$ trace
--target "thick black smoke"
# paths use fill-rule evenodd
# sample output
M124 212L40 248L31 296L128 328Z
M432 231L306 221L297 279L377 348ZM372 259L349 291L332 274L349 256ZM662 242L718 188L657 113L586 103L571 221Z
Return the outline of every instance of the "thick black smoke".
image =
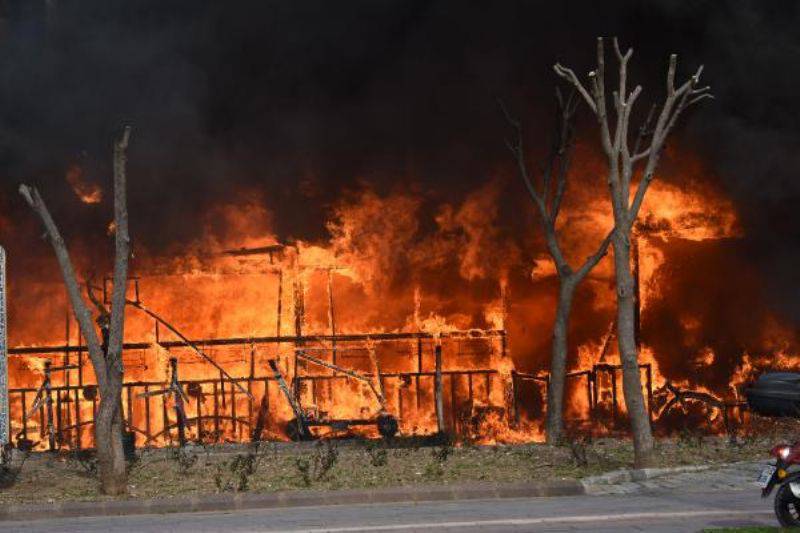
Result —
M636 49L633 74L646 85L643 100L661 96L667 53L679 52L681 76L703 63L718 100L692 112L680 136L710 160L724 190L734 198L744 225L746 251L772 286L775 303L800 321L800 285L795 271L800 254L800 225L794 214L800 195L797 178L800 105L795 94L800 76L800 37L796 2L726 1L517 1L474 3L455 1L188 1L58 0L48 13L42 0L5 0L3 8L0 66L0 209L11 225L0 223L0 239L19 257L28 253L18 232L35 227L14 189L21 180L38 184L70 237L90 230L101 243L110 210L107 200L98 206L81 206L63 178L70 163L86 168L88 180L108 186L110 142L122 122L136 128L130 155L132 234L155 249L194 235L203 212L214 202L233 198L249 187L263 190L281 236L317 237L324 229L325 208L341 191L366 181L380 190L414 187L435 197L460 196L509 166L495 100L500 95L523 117L533 140L543 139L549 125L554 61L564 61L583 73L591 67L595 35L616 35ZM526 224L528 206L511 199L522 196L517 182L509 179L506 212L515 224Z

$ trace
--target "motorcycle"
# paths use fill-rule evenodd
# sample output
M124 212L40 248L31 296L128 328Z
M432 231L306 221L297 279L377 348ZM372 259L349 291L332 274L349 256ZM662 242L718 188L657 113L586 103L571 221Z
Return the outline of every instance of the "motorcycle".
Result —
M768 497L776 487L778 487L775 495L774 506L775 513L782 527L800 527L800 471L788 471L792 465L800 465L800 440L791 445L785 444L780 444L772 448L770 455L776 458L775 464L766 465L761 472L757 482L762 489L762 498Z

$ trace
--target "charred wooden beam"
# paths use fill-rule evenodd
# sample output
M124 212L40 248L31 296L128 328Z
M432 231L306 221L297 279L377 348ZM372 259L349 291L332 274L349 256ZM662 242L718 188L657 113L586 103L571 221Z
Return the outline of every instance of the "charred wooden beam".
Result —
M268 363L281 390L286 398L296 417L295 422L298 435L304 437L310 434L305 416L290 390L279 368L276 360L270 359Z

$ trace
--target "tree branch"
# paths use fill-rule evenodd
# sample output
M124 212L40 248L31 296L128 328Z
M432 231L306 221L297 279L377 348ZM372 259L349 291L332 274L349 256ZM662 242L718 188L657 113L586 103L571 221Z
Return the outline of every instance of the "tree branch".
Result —
M593 113L597 114L597 107L592 97L577 77L572 69L563 66L559 63L554 64L554 72L561 77L573 85L593 112Z
M566 276L571 273L571 269L565 259L557 240L555 226L555 217L548 211L548 207L545 201L545 193L538 192L529 174L524 156L522 126L519 120L511 116L503 102L498 100L499 105L507 121L515 131L516 139L506 142L516 161L519 174L532 200L537 208L542 229L545 235L546 245L560 276ZM552 169L554 158L558 156L558 150L554 149L550 153L548 163Z
M667 79L668 93L653 134L650 146L646 151L647 157L647 163L633 200L628 209L628 218L627 222L629 230L638 216L645 194L654 175L666 139L681 114L692 102L689 97L694 94L702 96L711 96L708 93L709 87L697 88L704 68L701 64L694 75L676 90L674 88L674 80L677 56L673 53L670 57Z
M95 327L92 322L92 316L82 296L75 272L65 243L45 203L36 188L21 183L19 191L28 204L40 218L53 248L60 267L72 308L88 347L89 355L97 375L97 381L102 393L107 388L107 377L105 361Z
M602 258L606 256L614 234L615 228L612 228L601 243L596 252L587 258L574 275L577 281L581 281L599 262Z
M114 184L115 236L115 259L109 339L108 355L109 365L114 368L121 374L123 371L122 352L124 333L124 320L130 250L130 241L128 229L128 214L127 210L126 179L127 149L131 130L130 126L125 126L121 137L114 145Z

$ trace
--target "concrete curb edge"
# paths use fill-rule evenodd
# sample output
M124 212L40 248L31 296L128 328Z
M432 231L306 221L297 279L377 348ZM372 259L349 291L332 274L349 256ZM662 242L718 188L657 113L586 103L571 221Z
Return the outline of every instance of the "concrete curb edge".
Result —
M353 504L425 502L455 500L569 496L585 494L585 485L579 480L564 480L542 483L492 484L421 486L411 486L369 490L287 491L263 494L238 493L234 494L217 494L165 499L134 499L85 502L62 502L50 504L34 504L8 505L0 508L0 521L26 521L57 518L198 512L212 512L257 509Z
M728 463L704 465L688 465L675 467L659 468L629 469L625 468L605 473L600 475L587 477L580 480L585 489L593 486L604 485L611 485L629 482L640 482L672 474L677 474L691 472L696 472L724 468L728 468L748 464L748 462L737 462L733 463Z

